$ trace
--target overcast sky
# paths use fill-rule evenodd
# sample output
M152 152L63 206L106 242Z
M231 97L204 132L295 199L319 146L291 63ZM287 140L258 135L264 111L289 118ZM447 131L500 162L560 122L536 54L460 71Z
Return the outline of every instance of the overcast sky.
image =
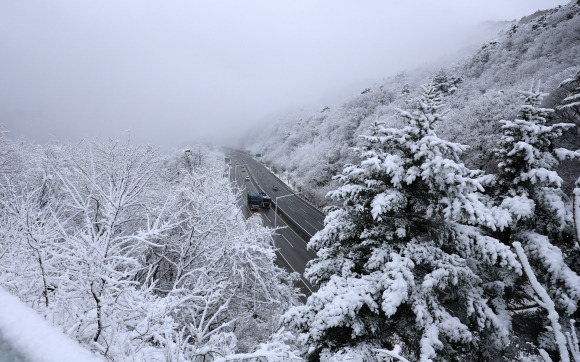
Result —
M239 137L245 130L280 112L294 108L331 102L350 92L357 93L362 85L443 56L462 47L471 28L487 20L511 20L568 2L560 0L269 0L204 1L190 0L114 0L90 1L0 0L0 121L13 137L23 137L36 142L55 140L70 142L83 138L123 138L128 129L134 141L170 148L201 138L219 143Z

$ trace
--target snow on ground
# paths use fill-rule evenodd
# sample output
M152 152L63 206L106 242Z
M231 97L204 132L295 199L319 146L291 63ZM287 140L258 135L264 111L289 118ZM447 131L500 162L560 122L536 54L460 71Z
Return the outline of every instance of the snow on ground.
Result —
M41 316L21 302L18 298L0 288L0 361L29 362L95 362L103 360L82 347L76 342L67 337L57 329L51 326Z

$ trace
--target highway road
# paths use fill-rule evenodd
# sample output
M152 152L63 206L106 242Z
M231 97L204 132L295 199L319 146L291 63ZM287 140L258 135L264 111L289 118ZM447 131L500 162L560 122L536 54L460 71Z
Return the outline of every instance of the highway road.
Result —
M313 236L316 232L322 229L325 215L298 196L294 196L284 197L293 194L285 185L260 163L249 155L239 152L235 155L244 161L248 166L254 180L274 201L276 197L280 198L278 207L282 209L286 215L294 221L309 238ZM279 191L272 190L275 185Z
M264 226L276 227L275 245L278 250L278 264L290 271L294 271L300 274L302 283L299 287L307 295L311 294L314 288L303 276L307 262L315 257L316 253L306 248L308 240L319 230L323 227L324 214L310 205L287 189L285 185L272 174L261 164L249 156L240 152L232 152L230 156L231 162L230 178L235 178L243 193L242 206L242 211L245 217L258 213L262 217ZM248 191L257 192L266 192L284 213L284 218L279 214L275 217L274 208L268 209L262 209L258 212L252 212L246 204L246 195ZM249 181L244 180L246 176L250 177ZM275 185L279 191L272 190ZM288 223L294 224L289 228ZM287 217L293 220L284 219Z

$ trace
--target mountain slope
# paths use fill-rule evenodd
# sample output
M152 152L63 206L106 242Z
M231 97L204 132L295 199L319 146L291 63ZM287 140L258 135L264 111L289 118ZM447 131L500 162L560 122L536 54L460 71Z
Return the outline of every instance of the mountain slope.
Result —
M446 93L444 102L449 110L446 120L439 127L438 133L444 138L472 146L464 161L471 167L481 168L494 173L495 163L492 155L502 119L514 119L520 104L518 91L531 89L532 84L549 94L545 99L544 106L555 107L566 95L559 86L563 80L572 76L580 69L580 6L572 2L567 5L526 16L498 35L497 39L485 44L474 53L443 69L407 71L365 90L339 106L308 114L293 114L259 132L258 139L250 139L245 146L263 153L266 161L289 175L303 192L315 202L324 204L326 192L336 187L332 180L353 157L349 149L359 143L359 135L366 133L370 123L378 119L390 126L400 126L400 121L396 116L395 108L410 108L421 84L432 82L439 84ZM571 135L563 139L571 149L580 146L576 136Z

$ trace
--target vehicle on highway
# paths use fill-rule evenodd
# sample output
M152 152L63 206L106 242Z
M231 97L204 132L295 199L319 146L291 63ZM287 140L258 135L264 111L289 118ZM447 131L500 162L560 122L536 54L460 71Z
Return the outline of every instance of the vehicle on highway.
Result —
M253 192L248 192L247 195L247 200L249 207L251 211L259 211L261 203L262 203L262 196L257 193Z
M278 187L277 186L273 186L272 189L274 191L278 191Z
M246 176L245 179L247 181L251 180L250 179L249 176Z
M261 207L264 208L270 208L271 203L271 199L266 193L262 192L259 193L259 194L262 198Z

